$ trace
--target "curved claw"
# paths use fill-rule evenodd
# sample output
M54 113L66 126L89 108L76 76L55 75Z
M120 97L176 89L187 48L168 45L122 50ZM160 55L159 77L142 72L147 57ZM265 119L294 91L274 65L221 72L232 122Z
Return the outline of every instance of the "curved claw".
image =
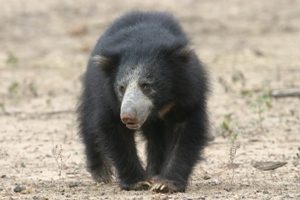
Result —
M150 190L155 192L164 193L172 192L172 191L167 184L161 183L157 183L153 185Z
M133 188L135 190L148 190L151 186L151 182L147 181L143 181L136 183Z
M151 191L159 193L168 193L179 192L183 192L185 190L184 185L182 188L177 186L173 181L166 179L165 179L158 177L153 177L151 181L152 185L150 189Z

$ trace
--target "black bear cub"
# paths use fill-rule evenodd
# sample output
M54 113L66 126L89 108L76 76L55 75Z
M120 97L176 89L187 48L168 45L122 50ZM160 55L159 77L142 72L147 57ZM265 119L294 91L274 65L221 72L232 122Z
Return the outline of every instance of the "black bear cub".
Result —
M189 47L189 41L177 21L169 14L157 12L132 12L116 20L100 38L91 54L83 82L83 92L78 110L80 134L85 146L88 170L96 181L110 182L114 167L121 188L127 190L151 190L157 192L183 192L187 187L189 176L200 157L201 150L205 147L209 128L206 103L208 90L207 74L196 55ZM142 134L146 140L147 163L144 170L138 157L134 138L134 134Z

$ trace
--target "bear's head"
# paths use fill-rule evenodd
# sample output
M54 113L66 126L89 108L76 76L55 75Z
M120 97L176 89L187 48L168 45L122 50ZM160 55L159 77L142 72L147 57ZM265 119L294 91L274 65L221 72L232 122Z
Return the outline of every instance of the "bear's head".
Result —
M104 72L112 81L115 95L120 105L120 118L127 128L135 130L139 130L151 114L156 116L162 118L174 107L176 100L176 81L180 79L184 72L184 68L188 63L193 53L188 47L184 46L179 47L154 49L147 51L143 51L133 50L116 55L98 55L93 58L99 65Z

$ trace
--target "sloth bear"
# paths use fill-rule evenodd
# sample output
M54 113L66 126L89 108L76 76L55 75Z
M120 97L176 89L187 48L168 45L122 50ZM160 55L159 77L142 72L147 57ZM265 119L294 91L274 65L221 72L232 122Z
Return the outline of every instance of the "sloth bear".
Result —
M120 187L125 190L151 190L157 192L184 192L187 186L189 177L196 163L200 158L201 151L207 143L209 125L206 104L208 89L207 73L194 52L189 47L189 40L178 23L170 14L158 12L131 12L116 20L100 38L91 54L83 81L83 91L78 109L79 131L85 147L88 169L94 179L99 182L110 182L112 174L112 167L116 172ZM146 141L147 162L144 169L138 157L134 138L135 134L142 134Z

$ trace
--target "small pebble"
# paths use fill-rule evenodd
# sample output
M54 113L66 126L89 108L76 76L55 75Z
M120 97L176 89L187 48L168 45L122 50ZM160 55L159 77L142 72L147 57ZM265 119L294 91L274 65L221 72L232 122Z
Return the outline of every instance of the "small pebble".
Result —
M49 200L49 199L45 197L33 196L33 200Z
M221 181L219 179L215 178L211 180L211 185L213 185L213 186L221 184Z
M207 174L206 173L203 177L204 180L208 180L212 178Z
M19 193L25 190L27 188L24 186L18 185L17 184L13 190L14 192Z
M78 187L79 186L78 182L72 182L74 183L70 183L69 186L71 188Z
M228 187L230 186L224 188L224 190L228 192L230 192L232 189L232 187Z

